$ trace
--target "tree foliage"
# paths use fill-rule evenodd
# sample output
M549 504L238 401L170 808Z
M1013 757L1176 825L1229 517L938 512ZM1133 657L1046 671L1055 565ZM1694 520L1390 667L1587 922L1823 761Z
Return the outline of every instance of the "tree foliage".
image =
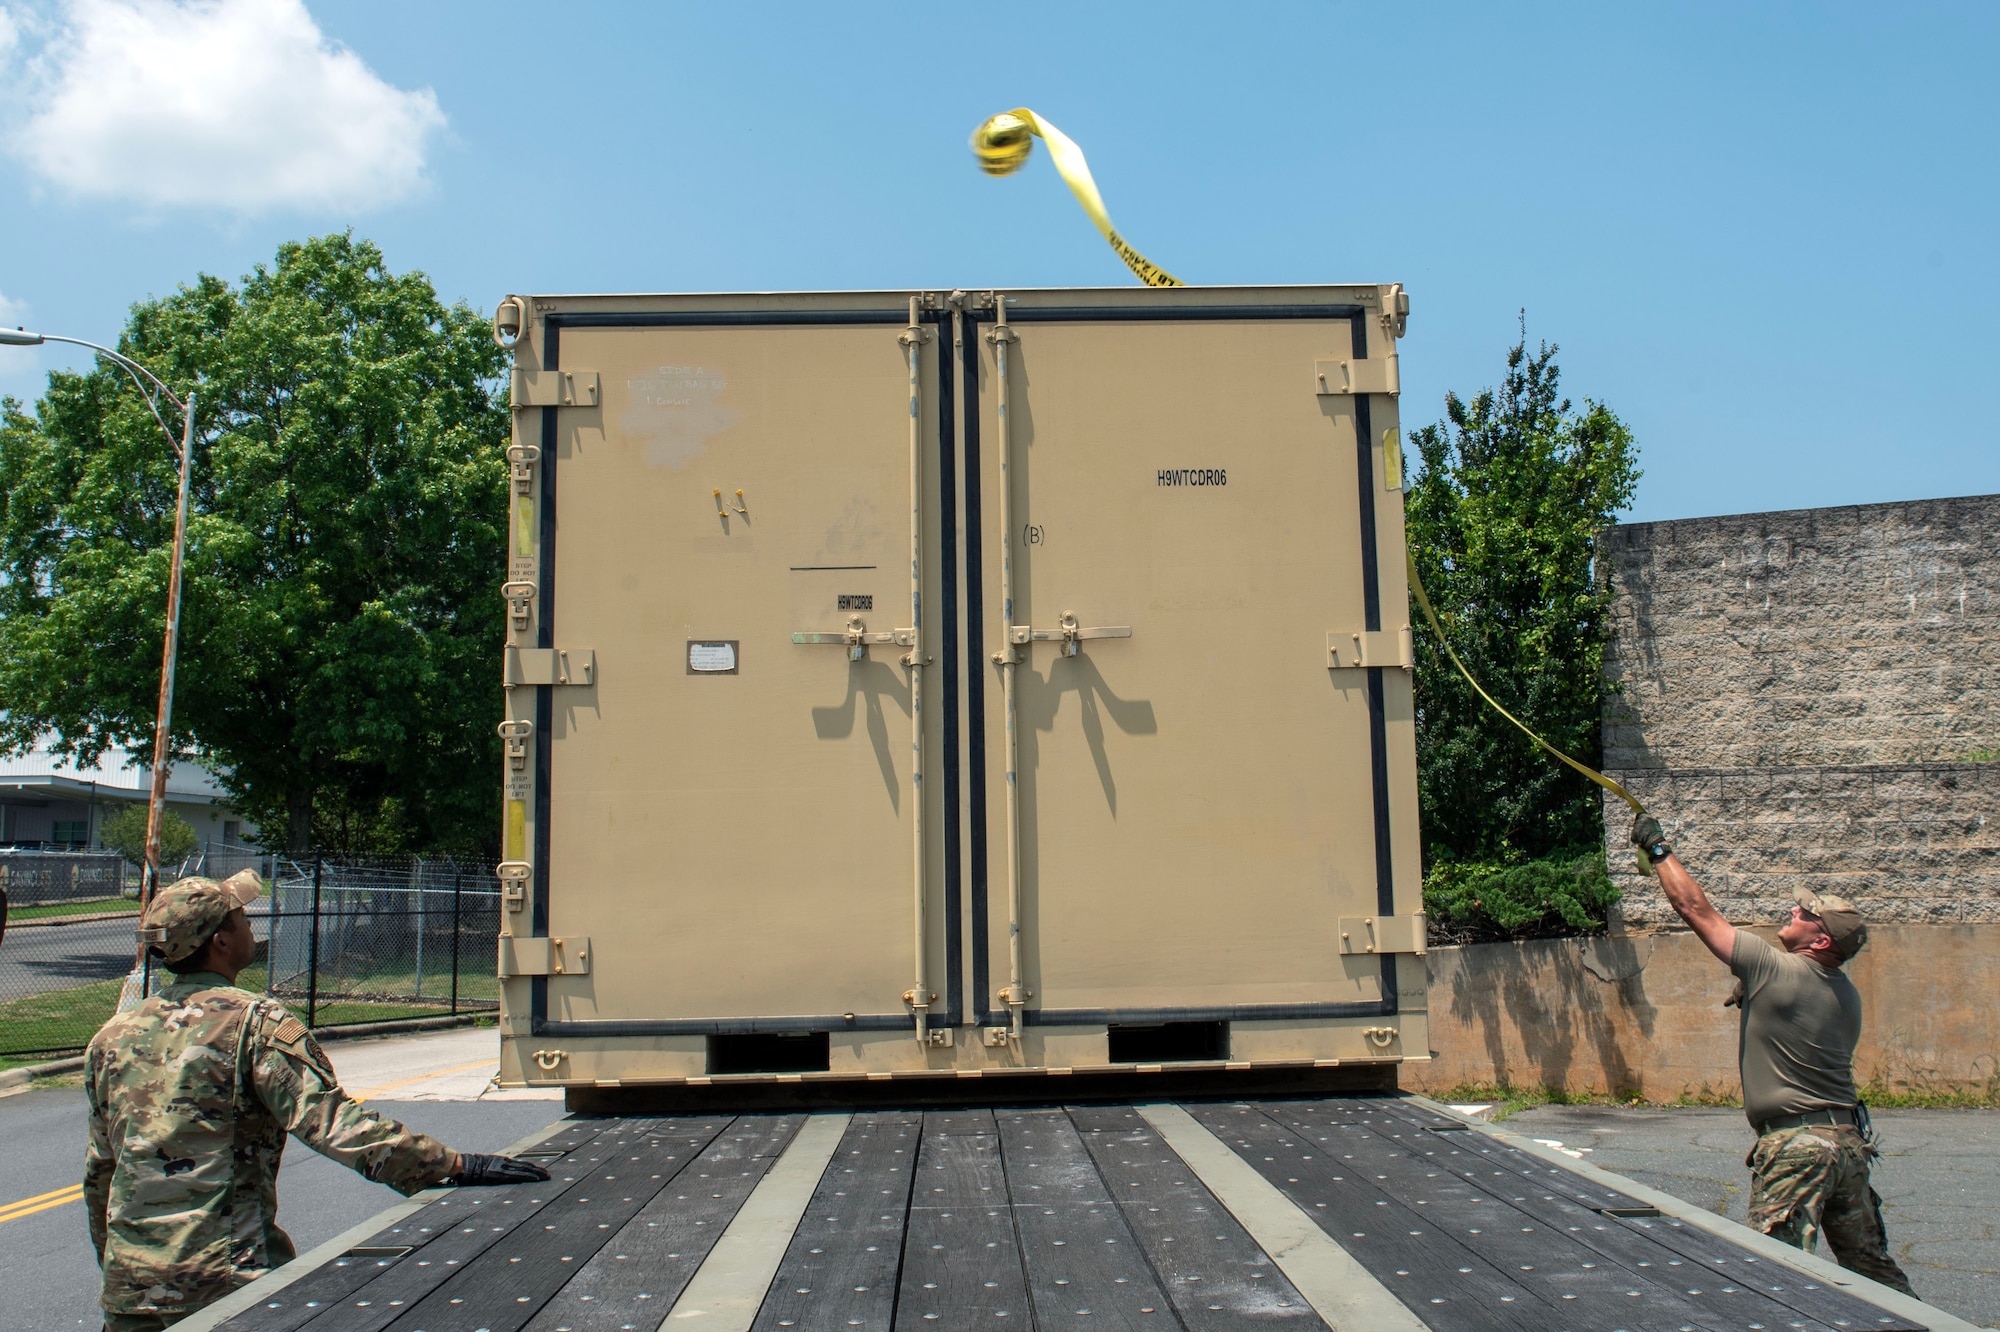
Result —
M391 274L376 246L338 234L289 245L234 286L211 276L134 307L118 347L180 390L198 389L197 435L174 729L176 753L214 769L269 842L300 852L316 842L354 852L420 845L483 848L496 842L497 664L501 652L507 410L497 384L504 361L481 316L463 304L446 309L422 273ZM0 526L0 743L18 749L53 734L58 750L90 761L114 744L150 749L176 489L176 464L146 407L119 374L103 364L89 374L55 373L31 415L9 400L0 427L0 465L9 477Z
M105 818L100 825L100 838L105 846L136 866L144 866L149 810L145 803L130 803L123 806ZM164 883L173 873L173 868L192 855L198 840L194 828L170 808L162 808L161 866Z
M1503 384L1466 400L1448 394L1445 420L1411 433L1421 461L1406 500L1408 537L1420 574L1460 658L1495 698L1554 745L1591 766L1599 765L1603 650L1610 592L1594 563L1594 539L1631 500L1639 475L1632 433L1607 407L1588 399L1580 410L1560 396L1555 346L1529 352L1525 338L1509 351ZM1579 926L1611 900L1578 865L1603 847L1598 788L1548 757L1475 695L1425 629L1416 633L1418 749L1426 866L1438 884L1438 904L1478 900L1480 891L1460 892L1530 860L1548 859L1550 869L1512 878L1502 895L1544 902L1539 919ZM1485 867L1480 873L1435 874L1445 864ZM1510 931L1533 925L1509 906Z

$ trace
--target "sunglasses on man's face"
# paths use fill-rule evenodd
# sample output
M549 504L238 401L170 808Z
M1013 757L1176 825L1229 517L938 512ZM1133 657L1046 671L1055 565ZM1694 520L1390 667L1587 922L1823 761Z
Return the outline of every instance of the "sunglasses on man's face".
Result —
M1790 917L1824 928L1824 922L1820 916L1810 912L1795 904L1788 909Z

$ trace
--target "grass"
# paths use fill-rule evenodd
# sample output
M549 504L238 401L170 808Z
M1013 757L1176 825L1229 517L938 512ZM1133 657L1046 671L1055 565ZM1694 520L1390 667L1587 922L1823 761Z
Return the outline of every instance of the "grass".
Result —
M7 920L14 922L77 915L123 912L138 914L138 905L135 899L116 897L109 898L10 908Z
M0 1054L0 1069L47 1061L80 1051L115 1009L123 982L119 979L85 984L0 1003L0 1042L13 1051L34 1051L26 1054ZM448 994L434 1005L327 996L317 1005L316 1026L326 1026L438 1016L448 1012ZM245 970L238 979L244 989L261 990L266 982L262 966ZM284 1001L303 1018L303 998ZM466 994L462 975L460 996L478 998Z
M1528 1108L1545 1105L1590 1105L1656 1108L1741 1108L1743 1102L1736 1093L1703 1087L1666 1099L1650 1098L1642 1094L1615 1095L1599 1092L1580 1092L1548 1086L1518 1087L1507 1084L1462 1084L1442 1093L1429 1094L1433 1100L1453 1104L1493 1104L1495 1123ZM1957 1109L2000 1108L2000 1078L1984 1084L1935 1087L1888 1086L1872 1082L1860 1088L1862 1098L1872 1109Z

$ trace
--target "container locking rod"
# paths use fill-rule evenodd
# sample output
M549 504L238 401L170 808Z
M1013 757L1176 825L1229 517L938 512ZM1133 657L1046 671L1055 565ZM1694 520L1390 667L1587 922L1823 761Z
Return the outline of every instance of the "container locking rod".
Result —
M1006 859L1009 923L1009 980L999 996L1010 1010L1012 1039L1018 1043L1023 1036L1025 999L1021 898L1018 716L1015 671L1019 658L1014 641L1013 483L1014 477L1009 396L1010 388L1008 346L1017 339L1007 322L1005 296L994 293L995 324L986 336L994 348L1001 514L1001 650L993 655L1001 674L1005 730Z
M923 428L920 387L921 349L929 335L920 323L921 297L912 295L908 305L909 324L898 340L907 354L908 374L911 605L910 652L903 660L909 669L912 723L911 814L913 853L913 890L914 984L907 996L915 1019L915 1036L920 1045L929 1045L928 1019L931 992L928 980L929 916L924 776L925 760L924 668L928 660L924 653L922 603L924 556L924 524Z

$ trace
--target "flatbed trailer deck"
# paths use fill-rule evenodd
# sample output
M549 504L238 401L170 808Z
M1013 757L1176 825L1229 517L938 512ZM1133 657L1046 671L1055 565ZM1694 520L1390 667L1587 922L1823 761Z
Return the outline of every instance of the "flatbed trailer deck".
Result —
M548 1184L419 1194L375 1227L272 1275L184 1325L244 1332L595 1331L600 1329L1263 1328L1457 1332L1584 1330L1907 1332L1968 1326L1740 1228L1402 1095L1310 1098L568 1119L529 1150L552 1169Z

